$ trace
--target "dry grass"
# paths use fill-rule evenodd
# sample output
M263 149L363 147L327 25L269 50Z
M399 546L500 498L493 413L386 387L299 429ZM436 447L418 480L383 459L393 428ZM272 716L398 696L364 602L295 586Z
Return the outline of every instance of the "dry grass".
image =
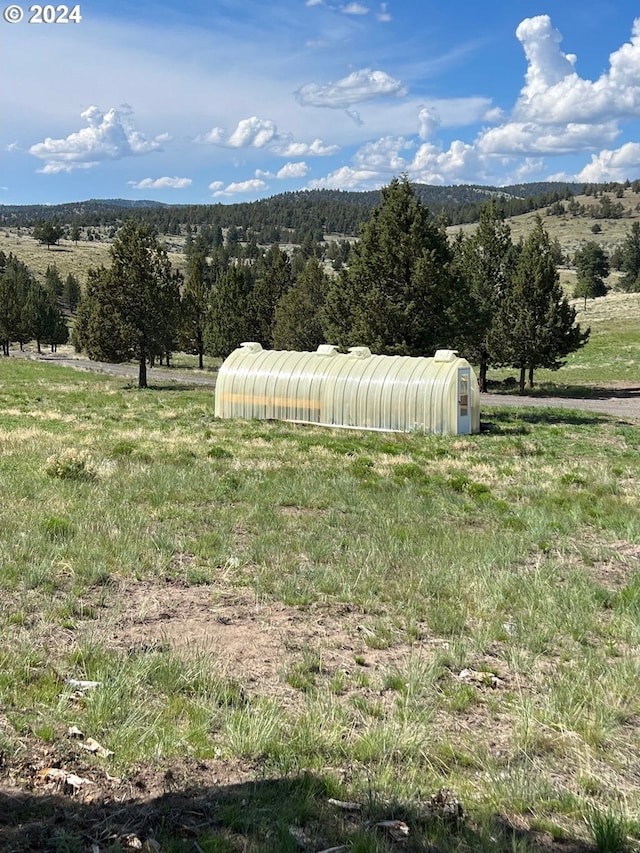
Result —
M545 210L535 211L513 217L508 220L514 242L526 237L531 231L538 213L542 216L544 226L553 240L557 237L565 254L573 255L582 244L589 241L596 242L609 252L623 241L632 223L640 218L640 195L627 189L620 200L610 195L615 203L621 202L628 214L622 219L598 219L582 216L574 217L569 214L562 216L547 216ZM453 226L447 230L452 236L461 230L465 233L474 233L477 224L468 224L461 226ZM582 195L576 196L576 200L585 207L593 207L599 204L600 199ZM594 234L591 229L597 222L602 232ZM573 277L568 273L563 280L571 282Z
M111 241L105 237L99 241L80 240L77 245L70 240L61 239L58 245L47 248L32 237L27 228L2 228L0 232L0 248L7 256L11 253L27 266L36 277L43 280L48 266L55 264L63 281L70 272L77 277L80 282L84 285L89 268L111 265L110 251ZM181 253L173 251L168 254L174 269L182 271L186 269L185 256Z

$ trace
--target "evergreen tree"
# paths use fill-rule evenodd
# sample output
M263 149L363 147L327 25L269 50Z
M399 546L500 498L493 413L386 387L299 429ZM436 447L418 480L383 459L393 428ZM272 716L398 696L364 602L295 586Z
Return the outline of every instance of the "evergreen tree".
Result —
M80 283L73 273L69 273L66 278L63 287L63 292L62 294L63 300L69 308L70 312L75 313L81 296L81 290Z
M87 296L80 304L78 333L74 337L75 343L86 350L91 358L113 362L135 359L139 366L138 384L141 389L147 387L146 361L150 356L167 351L176 332L180 291L180 277L173 272L166 252L159 244L150 226L130 219L121 229L110 250L112 262L110 267L92 271L87 284Z
M392 180L390 185L382 190L382 202L373 212L370 220L362 228L360 241L352 248L350 265L329 287L323 322L326 340L344 346L366 345L376 353L419 355L431 354L436 347L448 344L451 332L449 311L453 298L453 284L450 264L451 254L443 227L431 222L426 208L416 197L407 177Z
M491 357L496 365L517 367L520 371L519 382L520 393L524 393L526 374L528 370L529 386L533 387L534 371L538 368L558 369L567 355L583 346L589 335L589 329L583 332L575 321L575 312L564 295L559 280L551 243L538 214L533 230L521 247L510 285L496 311L488 340Z
M54 223L48 222L42 222L33 227L33 237L42 244L46 244L48 250L52 244L53 245L57 244L59 240L63 235L63 229Z
M20 282L20 268L25 265L21 265L11 254L0 277L0 341L2 345L3 355L8 356L11 341L18 340L24 299L23 292Z
M622 255L621 269L624 274L620 282L621 288L628 292L636 292L640 291L640 222L634 222L621 247Z
M456 330L455 341L466 358L479 366L479 387L482 392L487 391L487 374L490 356L488 338L496 309L508 288L515 260L515 252L511 239L509 226L505 223L503 215L498 211L495 200L481 207L479 225L474 234L459 241L456 246L456 266L462 280L464 299L460 299L456 306Z
M66 324L58 306L55 295L46 287L34 281L30 288L23 307L23 316L29 337L36 340L37 352L41 354L41 346L42 342L53 343L64 343L68 339L62 331L62 325L66 328Z
M48 265L45 274L45 287L56 297L61 295L63 291L63 283L59 273L55 264L51 265Z
M197 354L199 368L203 370L204 362L203 357L205 349L205 336L210 292L212 284L211 271L203 254L192 253L189 258L186 282L181 295L181 313L179 341L184 351Z
M254 334L255 340L261 343L264 347L269 348L274 345L273 338L274 315L279 301L293 285L293 279L290 262L287 254L276 244L269 248L257 266L256 277L252 295L253 309L253 315L256 325Z
M584 306L586 310L587 298L594 298L606 295L607 287L604 282L610 271L609 260L605 252L599 244L589 241L576 252L574 258L577 274L577 281L573 293L574 298L584 298Z
M207 324L205 334L205 352L215 357L225 357L243 342L255 339L256 325L252 313L252 298L253 280L249 267L230 266L217 279L211 291Z
M273 346L277 349L286 349L312 351L325 341L321 320L321 313L325 303L329 282L318 259L311 257L295 283L280 299L275 312L273 334Z

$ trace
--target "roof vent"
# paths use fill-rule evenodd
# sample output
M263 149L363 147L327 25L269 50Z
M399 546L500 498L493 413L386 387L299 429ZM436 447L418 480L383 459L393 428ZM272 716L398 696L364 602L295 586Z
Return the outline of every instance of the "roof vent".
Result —
M338 350L338 346L329 344L322 344L317 347L316 354L327 356L332 356L336 354Z
M355 347L349 347L349 353L352 357L357 358L368 358L371 356L371 352L368 347L360 346Z
M434 358L434 362L448 362L453 361L456 359L458 351L449 349L441 349L436 351Z
M248 352L255 353L261 352L263 350L262 345L258 342L242 342L240 346L243 349Z

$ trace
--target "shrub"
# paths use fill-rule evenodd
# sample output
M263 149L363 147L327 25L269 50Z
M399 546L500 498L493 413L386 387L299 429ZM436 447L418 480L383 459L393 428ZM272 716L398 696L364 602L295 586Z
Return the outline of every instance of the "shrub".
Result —
M55 478L82 481L93 480L97 478L97 468L92 462L87 451L83 450L67 449L60 453L51 455L47 458L44 471L48 475Z

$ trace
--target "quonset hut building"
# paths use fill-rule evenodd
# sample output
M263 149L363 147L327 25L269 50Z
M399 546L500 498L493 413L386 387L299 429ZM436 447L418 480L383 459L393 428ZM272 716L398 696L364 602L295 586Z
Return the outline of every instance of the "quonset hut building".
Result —
M453 350L438 350L433 357L420 357L373 355L367 347L351 347L348 353L340 353L335 345L322 345L314 352L264 350L258 342L246 342L232 352L223 363L218 374L215 395L215 415L220 418L271 419L328 426L371 430L446 434L451 435L477 433L480 428L479 390L476 376L469 363Z

